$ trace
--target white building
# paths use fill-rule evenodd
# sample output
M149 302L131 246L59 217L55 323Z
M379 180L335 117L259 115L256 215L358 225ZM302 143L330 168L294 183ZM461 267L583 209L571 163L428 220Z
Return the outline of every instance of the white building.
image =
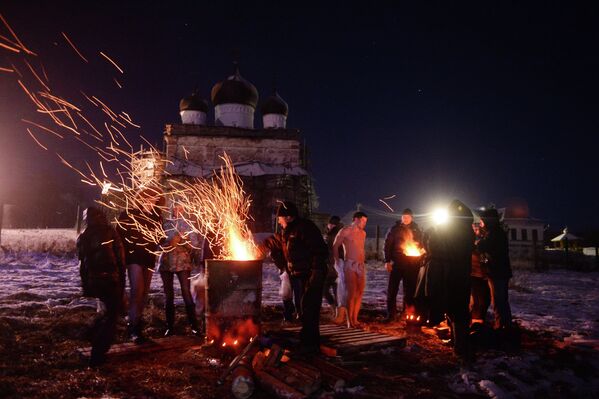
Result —
M544 232L546 224L541 220L530 217L527 204L523 202L506 208L499 209L503 223L507 226L508 230L510 261L513 268L518 268L533 269L542 267L544 246Z

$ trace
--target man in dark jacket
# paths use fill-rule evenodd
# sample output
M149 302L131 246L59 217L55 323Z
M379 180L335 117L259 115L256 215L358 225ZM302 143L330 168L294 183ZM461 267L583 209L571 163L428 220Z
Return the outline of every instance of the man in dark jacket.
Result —
M318 353L320 341L319 326L319 319L325 275L327 271L327 265L328 253L326 244L318 228L314 223L307 219L299 217L297 207L292 202L284 201L279 206L277 210L277 221L283 230L265 241L263 245L269 250L276 266L289 273L296 304L300 306L302 327L300 334L300 352Z
M335 269L335 262L333 254L333 245L335 238L340 230L343 228L343 224L338 216L332 216L329 221L325 235L325 239L329 252L327 264L327 272L324 285L324 290L323 294L325 299L330 306L334 307L336 317L347 310L347 304L342 304L338 303L337 284L338 273ZM343 249L342 246L339 250L339 258L343 260ZM341 316L345 319L345 313Z
M399 284L403 280L403 312L415 312L415 301L414 296L418 277L420 256L408 255L408 250L407 246L411 245L418 250L422 247L422 233L418 226L413 220L413 213L411 209L407 208L402 213L401 220L396 223L389 231L386 236L384 245L385 265L388 272L390 273L389 278L387 294L387 317L384 322L390 322L394 320L397 314L396 299L399 288Z
M162 231L159 209L151 198L142 200L142 209L132 209L122 212L118 220L119 227L118 232L121 236L125 249L126 264L130 285L130 289L128 333L131 340L136 343L143 343L146 339L143 334L142 316L147 298L156 260L157 244L162 237L151 238L158 231Z
M510 329L512 320L511 310L508 297L508 290L509 280L512 276L512 272L509 257L509 249L507 235L500 225L498 214L496 209L487 209L481 216L481 226L484 230L482 239L478 242L477 249L488 272L488 280L491 297L492 306L495 318L494 329Z
M473 216L471 210L459 200L453 200L448 207L448 219L447 223L436 227L430 234L427 247L429 259L430 276L431 316L437 323L439 315L446 314L452 333L454 351L457 356L463 359L469 359L472 353L468 340L468 327L470 319L469 308L471 289L470 281L472 254L474 247L474 232L472 228Z
M116 325L121 308L125 282L124 249L120 238L116 232L108 223L104 214L94 206L86 209L84 216L87 226L84 232L78 237L77 248L84 296L97 297L104 303L106 310L104 314L96 320L93 327L92 346L90 361L90 366L97 366L105 362L105 355L112 343L116 330Z

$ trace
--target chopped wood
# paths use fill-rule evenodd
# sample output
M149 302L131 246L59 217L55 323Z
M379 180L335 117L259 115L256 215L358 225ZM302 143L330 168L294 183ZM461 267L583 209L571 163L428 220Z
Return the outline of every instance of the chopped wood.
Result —
M231 388L231 392L236 399L248 399L253 393L255 388L253 372L248 358L244 356L244 360L238 363L231 373L232 377Z
M234 358L217 381L217 385L223 385L224 381L227 376L233 369L248 353L254 347L255 347L258 341L258 336L254 336L246 346L242 352Z
M277 367L269 367L262 369L274 377L283 382L287 385L292 387L296 390L305 394L310 395L319 389L321 385L321 376L318 372L317 378L313 379L307 374L296 368L291 366L286 363L282 363Z
M284 353L284 349L279 346L280 345L274 344L273 344L270 349L265 361L264 366L265 367L273 367L278 365Z
M304 399L308 396L303 393L290 386L282 381L281 381L262 369L263 370L254 370L257 379L263 389L274 395L279 398L286 399Z

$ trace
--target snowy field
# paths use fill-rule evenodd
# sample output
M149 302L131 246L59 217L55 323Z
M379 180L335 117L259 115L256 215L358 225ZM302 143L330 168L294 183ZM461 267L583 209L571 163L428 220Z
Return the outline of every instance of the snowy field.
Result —
M562 397L561 392L570 397L596 397L599 390L599 379L593 377L599 368L596 344L599 340L599 273L589 273L561 270L553 270L541 273L516 270L510 286L510 299L514 317L524 329L535 331L548 340L548 345L537 342L535 347L514 355L493 351L481 354L474 366L456 371L448 370L442 378L451 391L458 394L504 398L517 397ZM96 308L96 300L81 298L78 263L73 254L75 235L72 230L38 231L4 231L2 247L12 249L0 254L0 311L7 321L19 319L33 323L36 316L45 313L55 314L76 313L86 307ZM367 285L363 307L368 312L379 311L382 316L385 307L386 288L388 275L381 262L370 262L367 266ZM279 275L273 264L265 263L263 269L263 305L279 305ZM411 336L404 351L406 356L422 356L427 353L442 353L442 349L434 349L435 342L421 336ZM554 354L551 342L564 344L586 342L596 349L575 349L566 359ZM154 275L149 299L156 304L163 303L161 279ZM429 371L421 371L403 377L410 379L412 385L425 384L430 378ZM181 304L179 292L176 301ZM48 249L52 254L40 252ZM592 352L575 352L581 350Z
M570 337L583 337L599 339L599 273L588 273L560 270L555 270L542 273L526 271L515 271L511 286L510 297L514 317L524 327L528 329L549 332L559 339ZM83 304L95 305L95 301L80 298L80 281L77 260L71 256L57 256L34 252L5 254L0 260L0 307L21 307L25 309L38 306L77 306ZM367 284L364 300L364 308L385 310L387 275L382 263L368 262ZM276 305L280 303L278 291L280 283L277 269L271 263L265 263L263 270L263 304ZM162 283L158 275L152 281L150 297L162 297Z

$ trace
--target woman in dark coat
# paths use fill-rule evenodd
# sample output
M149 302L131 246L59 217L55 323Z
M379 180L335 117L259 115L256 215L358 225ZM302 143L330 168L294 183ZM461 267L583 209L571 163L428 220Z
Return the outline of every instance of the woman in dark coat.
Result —
M104 214L98 209L94 207L88 207L85 212L84 216L87 226L83 233L78 237L77 248L84 296L97 297L104 303L106 310L95 322L92 328L93 332L90 366L98 366L105 362L105 355L111 345L115 335L117 322L121 309L125 280L124 249L120 237L108 223Z

